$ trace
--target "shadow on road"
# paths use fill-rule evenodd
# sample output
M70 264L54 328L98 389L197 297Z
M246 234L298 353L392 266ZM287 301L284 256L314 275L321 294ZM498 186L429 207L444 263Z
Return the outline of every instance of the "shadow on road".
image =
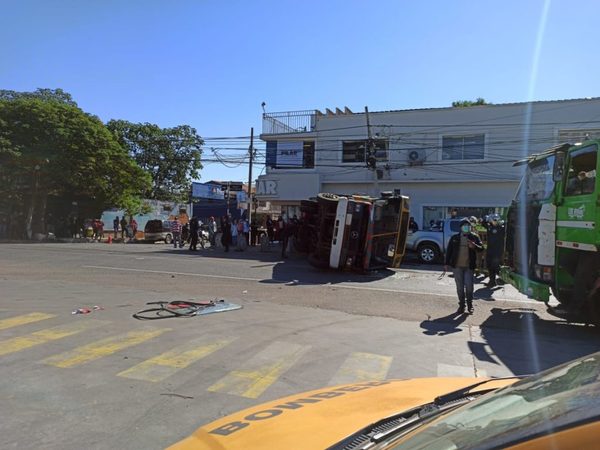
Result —
M476 299L487 301L495 301L494 297L493 299L493 294L497 291L502 290L502 286L496 286L492 288L485 286L482 287L477 289L476 289L473 296L475 300Z
M523 308L492 308L491 314L480 326L480 339L475 339L477 332L472 330L475 336L470 336L466 344L477 361L504 365L515 375L523 375L538 372L571 360L600 350L600 330L596 327L570 323L563 320L546 320L539 317L534 310ZM423 334L433 336L444 336L467 329L458 327L464 320L457 319L455 314L431 320L425 320L419 325L424 329Z
M505 365L514 373L519 375L537 372L568 361L600 350L599 330L595 327L573 324L560 320L543 320L533 311L526 309L511 309L493 308L489 317L481 324L481 336L489 348L491 354Z
M431 320L431 317L421 322L420 327L424 329L423 334L431 336L443 336L464 331L464 329L459 327L466 319L467 315L456 312L449 315Z
M240 252L236 251L233 247L227 252L220 248L199 249L195 251L188 250L187 246L180 249L170 248L163 248L155 252L165 254L185 255L189 258L209 259L213 258L249 261L249 268L273 267L271 277L260 281L261 283L299 285L314 285L335 284L348 282L359 283L365 283L386 278L394 274L392 270L384 269L364 274L359 273L315 268L311 266L303 255L295 254L285 259L281 259L280 248L276 243L266 252L260 252L257 247Z

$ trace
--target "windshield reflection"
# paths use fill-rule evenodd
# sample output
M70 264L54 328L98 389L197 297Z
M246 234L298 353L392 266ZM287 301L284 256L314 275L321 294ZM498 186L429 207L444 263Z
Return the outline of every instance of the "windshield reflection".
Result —
M393 448L397 450L418 449L448 450L461 448L489 448L507 444L516 440L536 435L575 422L580 422L600 415L600 352L591 356L571 362L516 383L470 404L431 423L414 435Z

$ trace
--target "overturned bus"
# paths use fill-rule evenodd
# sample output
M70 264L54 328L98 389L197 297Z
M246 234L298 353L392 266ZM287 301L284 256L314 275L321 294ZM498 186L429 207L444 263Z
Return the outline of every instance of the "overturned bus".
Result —
M352 270L363 272L390 267L399 267L404 255L409 219L409 197L383 192L379 198L353 195L346 196L327 193L319 193L316 199L303 201L301 205L302 220L298 235L298 248L308 254L309 261L314 267Z

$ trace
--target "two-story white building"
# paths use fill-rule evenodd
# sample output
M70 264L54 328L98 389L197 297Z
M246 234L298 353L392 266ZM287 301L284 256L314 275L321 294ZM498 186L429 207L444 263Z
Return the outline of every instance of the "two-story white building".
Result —
M300 201L322 192L377 195L381 191L397 190L411 198L411 212L420 227L451 215L454 209L458 215L481 216L508 206L514 196L520 179L522 167L513 167L513 163L527 155L540 152L560 142L577 142L589 137L600 137L600 98L489 105L371 112L353 112L348 109L322 112L318 110L263 114L262 140L266 141L266 173L257 179L257 199L272 205L275 212L280 210L290 215L298 214ZM366 151L369 135L377 161L375 169L367 168Z

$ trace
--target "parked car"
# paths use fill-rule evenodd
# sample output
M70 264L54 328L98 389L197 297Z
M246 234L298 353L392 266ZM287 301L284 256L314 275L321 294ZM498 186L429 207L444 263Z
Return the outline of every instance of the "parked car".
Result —
M461 219L447 219L442 222L442 226L427 230L421 230L407 234L406 246L407 250L416 252L419 260L423 263L430 264L440 262L444 254L451 236L459 232Z
M150 242L163 241L168 244L172 242L173 238L171 231L171 222L167 220L154 219L147 222L144 229L144 241Z

